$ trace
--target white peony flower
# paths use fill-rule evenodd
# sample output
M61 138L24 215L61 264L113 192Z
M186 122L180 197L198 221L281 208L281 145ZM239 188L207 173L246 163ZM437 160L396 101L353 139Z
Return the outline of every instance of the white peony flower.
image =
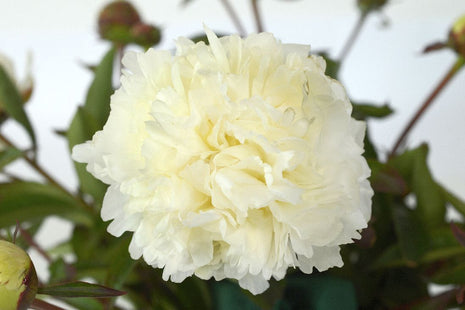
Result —
M371 173L362 155L365 124L351 118L351 105L341 84L325 75L325 61L319 56L308 56L309 46L279 43L270 33L253 34L243 40L238 36L228 36L219 39L208 29L209 47L201 42L196 44L185 38L178 39L176 55L151 49L145 53L127 53L122 61L125 66L121 88L112 96L110 116L103 130L94 135L93 140L73 148L73 159L88 164L87 169L96 177L110 185L105 197L101 214L104 221L113 220L107 230L116 237L127 231L134 231L129 251L134 260L140 257L154 267L163 268L163 279L179 282L194 274L203 279L237 278L240 286L256 294L267 290L269 278L282 279L288 267L297 267L310 274L314 267L321 271L343 264L338 247L360 237L359 231L367 226L371 211L372 190L367 179Z

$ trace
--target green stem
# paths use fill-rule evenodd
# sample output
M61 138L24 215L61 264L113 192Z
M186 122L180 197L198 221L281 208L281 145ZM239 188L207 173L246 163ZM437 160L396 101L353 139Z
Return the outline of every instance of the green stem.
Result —
M365 22L366 21L367 13L361 13L352 31L349 36L349 37L343 47L339 57L339 62L342 63L352 48L355 42L358 37Z
M255 18L256 28L257 32L259 33L264 31L264 29L261 17L260 11L258 5L258 0L251 0L253 12Z
M402 132L396 141L389 155L389 159L390 158L395 155L400 146L402 145L410 132L417 123L419 119L423 116L425 112L431 105L440 93L456 74L465 64L465 58L460 55L456 61L443 78L426 99L424 103L420 107L407 124Z
M26 153L23 152L22 158L37 172L47 180L51 184L71 197L75 199L81 204L83 208L92 213L94 213L94 209L90 206L80 197L75 196L66 189L40 166L37 161L28 157ZM10 140L0 133L0 140L4 143L11 147L18 149Z
M231 5L228 0L221 0L221 2L223 5L228 14L236 28L239 34L239 35L243 37L247 35L247 33L238 16L234 9Z

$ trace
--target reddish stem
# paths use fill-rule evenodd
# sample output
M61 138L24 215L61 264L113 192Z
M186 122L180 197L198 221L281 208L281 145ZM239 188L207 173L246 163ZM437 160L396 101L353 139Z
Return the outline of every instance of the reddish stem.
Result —
M392 149L390 153L389 158L393 157L396 153L398 149L404 142L406 138L421 117L436 98L459 70L465 63L465 58L459 56L457 60L432 92L427 98L414 115L408 123L398 138Z

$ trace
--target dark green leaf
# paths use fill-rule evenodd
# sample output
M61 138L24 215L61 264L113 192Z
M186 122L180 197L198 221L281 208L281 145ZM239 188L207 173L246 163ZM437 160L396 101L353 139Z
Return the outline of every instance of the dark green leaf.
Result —
M83 107L79 107L67 132L68 141L70 149L77 144L83 143L92 138L93 134L99 129L98 123L92 115L86 111ZM90 194L97 201L102 202L104 194L106 190L106 185L91 175L86 169L86 164L74 162L75 167L80 183L80 190L85 193Z
M42 287L39 286L38 293L48 295L59 297L89 297L98 298L113 297L120 296L125 294L125 292L120 291L106 287L101 285L78 281L72 282L54 285Z
M432 277L432 282L439 284L465 284L465 263L463 262L457 264L452 264L454 265L449 264L442 269Z
M305 276L295 278L291 277L288 280L288 284L285 292L284 299L292 309L330 310L334 309L355 310L358 308L355 289L352 283L346 280L326 274L317 274L313 275Z
M89 225L92 219L90 214L82 208L82 207L75 199L64 192L50 185L31 182L14 182L10 183L0 183L0 227L6 227L11 225L15 225L18 220L20 222L32 220L39 220L51 215L60 216L71 220L76 223L80 223L85 225Z
M352 103L353 107L352 116L357 119L362 120L363 120L370 117L373 118L383 118L392 114L393 110L386 104L382 105L383 106L378 106L371 104L360 104Z
M228 280L224 280L217 282L211 282L211 290L214 302L214 309L223 310L234 310L238 309L245 310L260 310L260 308L256 305L248 298L246 296L239 287L238 285Z
M317 54L321 56L325 59L326 63L326 67L325 74L334 79L337 79L341 63L329 57L327 53L325 52L321 52Z
M417 205L414 211L419 214L419 219L424 223L427 228L432 228L444 224L445 213L446 209L444 196L438 184L433 179L428 167L427 161L428 149L427 145L421 145L420 147L406 152L398 156L391 159L388 164L398 170L409 186L412 190L416 197Z
M197 35L193 35L195 36L191 37L191 40L196 43L200 42L204 42L207 46L209 43L207 35L203 34L199 34ZM225 36L225 34L218 34L215 32L218 38Z
M408 193L408 187L405 181L399 173L399 172L391 167L385 165L376 160L368 160L368 163L371 169L372 173L370 180L371 185L376 192L385 193L403 196Z
M104 57L100 64L96 67L94 79L88 91L84 107L87 112L95 119L97 126L97 130L102 129L108 117L110 110L110 98L113 92L112 81L114 57L116 53L113 47Z
M14 119L20 124L22 125L29 135L35 149L36 142L35 135L32 127L28 117L23 107L23 101L19 92L15 85L11 80L5 70L0 65L0 110L4 110Z
M19 150L15 148L11 147L7 147L6 149L0 152L0 170L1 170L6 166L17 159L22 157L22 152Z
M108 255L108 261L109 265L107 277L105 283L117 289L120 289L129 274L137 262L131 258L128 251L130 236L126 235L115 243L113 248L107 251Z
M392 216L396 232L399 242L400 249L404 259L412 265L416 265L420 260L427 249L428 243L429 242L428 233L424 227L422 222L418 219L416 213L402 205L392 205Z

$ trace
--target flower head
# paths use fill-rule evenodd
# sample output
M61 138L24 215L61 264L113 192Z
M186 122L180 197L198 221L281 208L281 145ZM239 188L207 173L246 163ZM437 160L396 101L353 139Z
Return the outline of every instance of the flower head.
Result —
M163 269L163 278L178 282L194 274L203 279L236 278L241 286L256 294L266 290L269 278L283 279L288 267L297 267L310 274L314 267L321 271L334 266L342 266L339 245L353 242L370 218L372 191L367 180L370 172L362 153L365 124L351 118L351 105L342 86L324 74L326 62L319 56L308 56L308 46L281 43L269 33L255 34L243 39L236 35L219 38L207 29L209 45L178 38L176 55L151 49L144 53L127 53L122 61L125 66L121 87L112 97L111 114L103 130L94 135L93 140L73 148L73 159L87 163L87 169L96 177L110 185L104 200L101 215L104 220L113 220L107 230L116 237L127 231L134 231L129 250L133 258L143 257L148 264Z
M26 310L36 295L38 282L35 270L31 260L25 251L12 243L6 241L0 240L0 309L5 310Z

